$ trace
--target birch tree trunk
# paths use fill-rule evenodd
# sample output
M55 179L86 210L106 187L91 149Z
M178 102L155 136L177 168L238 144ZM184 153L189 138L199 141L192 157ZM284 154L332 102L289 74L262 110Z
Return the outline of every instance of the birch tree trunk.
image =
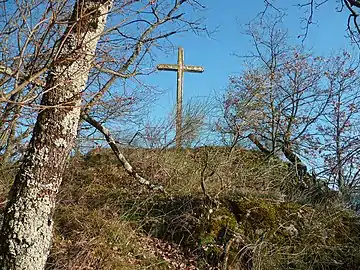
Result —
M3 225L1 230L0 257L0 269L35 269L44 269L51 244L53 223L53 213L55 205L55 198L62 180L62 173L76 136L80 116L81 92L85 88L98 40L105 26L107 14L112 4L112 0L77 0L69 23L61 39L57 42L55 55L47 79L41 104L43 107L39 113L28 149L9 195L9 201L5 210Z

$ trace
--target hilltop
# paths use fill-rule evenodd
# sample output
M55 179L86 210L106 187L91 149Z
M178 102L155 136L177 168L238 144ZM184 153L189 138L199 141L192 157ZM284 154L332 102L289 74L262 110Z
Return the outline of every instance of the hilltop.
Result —
M55 235L47 269L225 269L359 269L360 263L359 218L351 211L345 208L334 191L317 187L306 189L299 187L295 174L287 164L275 158L269 158L260 152L236 148L231 151L224 147L202 147L202 148L178 150L172 149L122 149L127 158L143 177L165 188L167 194L149 190L135 181L120 165L110 150L104 149L93 151L84 156L78 155L70 159L58 197L58 204L55 214ZM12 173L3 168L1 172L1 197L5 195Z

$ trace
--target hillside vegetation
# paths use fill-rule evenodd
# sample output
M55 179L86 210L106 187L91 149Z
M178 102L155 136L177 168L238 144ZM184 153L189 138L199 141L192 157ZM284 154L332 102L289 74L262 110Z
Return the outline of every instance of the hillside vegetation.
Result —
M359 218L352 212L344 207L337 193L320 186L315 186L310 189L300 188L295 174L287 164L275 158L269 158L256 151L218 147L204 147L185 150L123 149L124 153L140 174L154 183L165 186L166 194L149 190L139 184L120 166L110 150L105 149L93 151L85 156L74 156L69 162L58 198L58 204L55 214L56 225L52 251L47 265L48 269L209 269L360 269ZM12 170L3 167L0 176L2 202L12 180Z

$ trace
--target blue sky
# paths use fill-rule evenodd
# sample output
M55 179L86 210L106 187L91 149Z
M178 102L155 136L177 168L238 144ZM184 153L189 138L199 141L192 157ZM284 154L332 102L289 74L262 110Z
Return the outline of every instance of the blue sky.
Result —
M175 47L182 46L185 51L185 64L192 65L202 65L205 69L204 74L196 74L186 73L184 83L184 102L190 99L204 99L222 94L227 84L229 75L238 74L242 69L242 60L233 54L246 54L252 50L249 37L243 35L241 25L247 23L263 10L264 4L263 0L249 1L230 0L226 1L209 0L206 5L207 9L201 15L205 17L207 27L219 30L210 37L198 36L191 33L183 34L172 39ZM346 48L350 49L350 40L345 37L346 32L347 14L346 9L341 13L335 11L337 5L335 1L330 1L314 13L314 24L311 25L309 34L305 41L306 48L311 48L314 53L320 55L328 55L341 49ZM152 119L157 119L168 116L173 109L176 101L176 73L163 71L151 75L145 79L147 83L158 86L164 92L151 109L150 114ZM305 9L301 10L292 4L286 4L286 2L294 3L298 1L284 1L277 0L277 6L286 9L288 14L284 19L284 25L288 30L294 44L302 42L297 36L304 33L301 22ZM177 63L177 49L167 55L158 55L157 63Z

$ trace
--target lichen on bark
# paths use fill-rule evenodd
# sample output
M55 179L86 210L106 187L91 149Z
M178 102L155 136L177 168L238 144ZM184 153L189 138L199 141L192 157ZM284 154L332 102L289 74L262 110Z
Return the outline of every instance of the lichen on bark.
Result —
M95 53L97 43L105 26L107 14L111 7L112 1L85 0L76 2L69 24L62 37L57 43L57 56L53 59L49 74L47 79L41 104L44 108L38 115L29 146L9 196L9 200L4 213L3 225L1 229L0 258L0 269L44 269L51 244L53 222L52 217L55 206L55 198L62 180L62 174L69 154L72 148L76 136L80 115L81 98L80 93L84 90ZM86 22L94 22L90 28Z

